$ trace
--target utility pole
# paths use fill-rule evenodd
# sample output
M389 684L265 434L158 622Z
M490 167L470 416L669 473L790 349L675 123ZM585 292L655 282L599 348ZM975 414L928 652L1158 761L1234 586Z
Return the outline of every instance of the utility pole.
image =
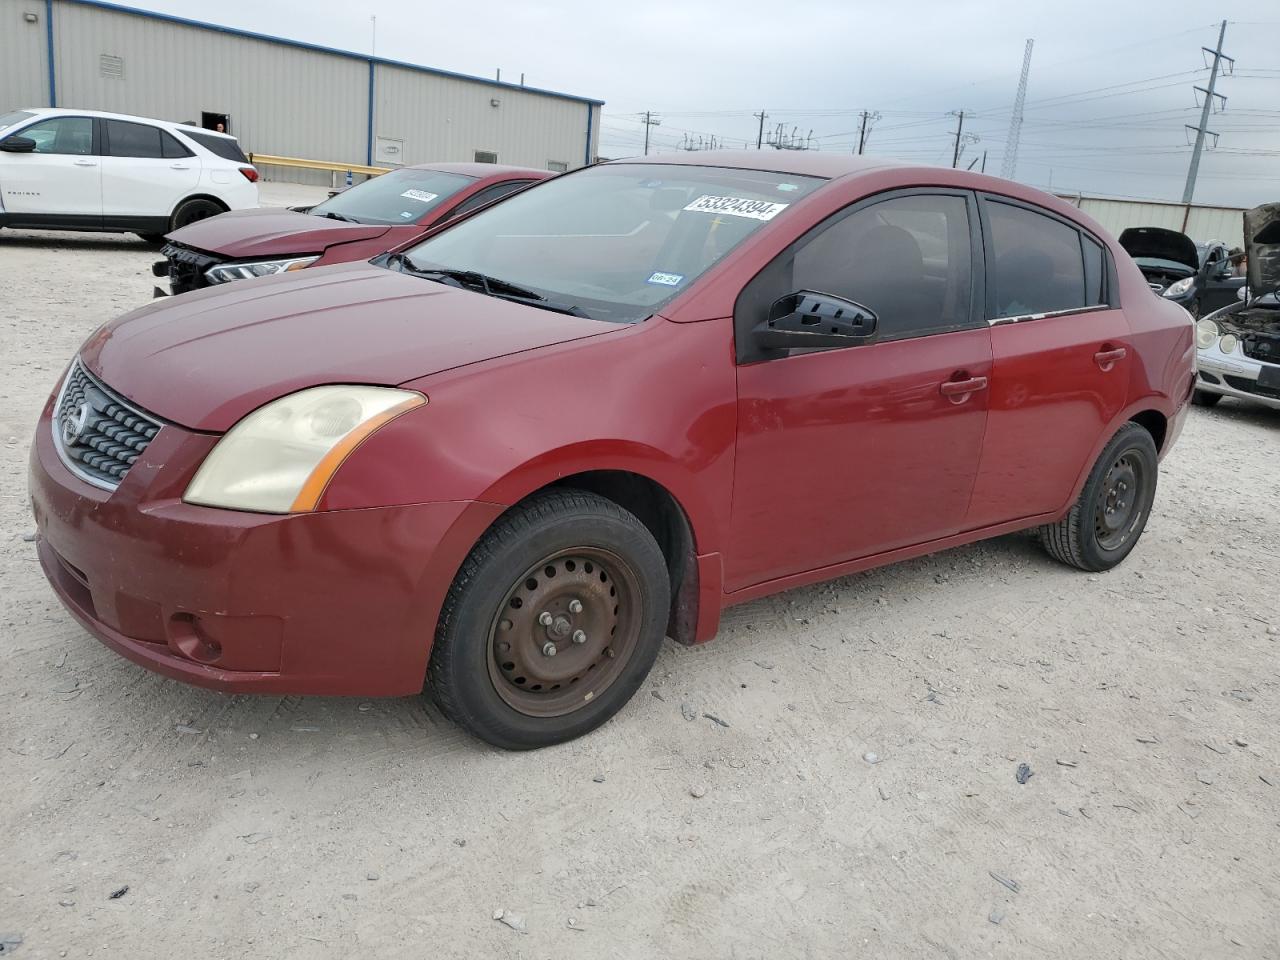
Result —
M960 152L961 138L963 129L964 111L962 110L957 113L958 119L958 125L955 134L955 144L953 154L953 159L952 168L957 168Z
M863 154L867 138L869 122L873 122L880 119L881 115L877 112L874 113L864 110L861 113L861 120L857 153L859 155Z
M648 155L650 143L650 128L654 126L660 125L661 121L653 116L651 111L646 111L644 114L645 135L644 140L644 155Z
M985 149L983 152L980 170L980 172L985 173L985 169L987 158L987 152Z
M1206 132L1214 136L1216 144L1217 134L1207 130L1207 125L1213 102L1215 96L1219 96L1225 106L1225 98L1214 93L1222 61L1226 60L1233 66L1235 60L1222 54L1222 47L1227 21L1222 20L1216 48L1212 50L1202 47L1202 51L1213 54L1211 73L1207 89L1195 87L1206 94L1198 127L1185 126L1196 131L1196 137L1182 200L1185 205L1191 203L1196 183Z
M1013 179L1016 171L1017 156L1024 109L1034 39L1027 39L1025 47L1022 69L1006 143L1006 147L1001 169L1001 176L1007 179Z
M767 115L763 109L757 114L752 115L760 120L759 125L757 144L757 150L762 149L763 139L763 130L764 122L767 117Z

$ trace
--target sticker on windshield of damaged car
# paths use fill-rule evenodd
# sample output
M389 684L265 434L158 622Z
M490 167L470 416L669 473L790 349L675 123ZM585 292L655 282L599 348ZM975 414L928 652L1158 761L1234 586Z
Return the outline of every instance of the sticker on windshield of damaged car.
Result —
M678 286L684 279L684 275L664 272L655 272L645 281L648 283L669 286Z
M428 203L438 198L438 194L428 192L415 189L408 189L400 195L402 197Z
M764 221L771 220L790 204L723 196L703 195L684 207L684 211L703 212L736 216Z

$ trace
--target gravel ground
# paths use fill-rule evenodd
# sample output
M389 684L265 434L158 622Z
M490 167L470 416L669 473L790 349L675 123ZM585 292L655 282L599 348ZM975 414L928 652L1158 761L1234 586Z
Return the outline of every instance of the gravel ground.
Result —
M319 958L362 956L629 958L939 957L1280 957L1280 591L1280 414L1225 401L1213 411L1196 409L1163 469L1155 514L1137 551L1118 571L1091 577L1053 564L1028 536L1012 536L733 608L717 640L704 648L666 647L648 684L613 723L576 743L528 754L498 753L464 737L421 698L381 701L215 695L154 676L107 652L64 613L38 570L25 491L28 445L38 411L65 361L96 325L148 299L155 253L133 238L0 232L0 727L5 749L0 787L0 937L22 934L21 957L156 956ZM302 199L268 186L277 203Z

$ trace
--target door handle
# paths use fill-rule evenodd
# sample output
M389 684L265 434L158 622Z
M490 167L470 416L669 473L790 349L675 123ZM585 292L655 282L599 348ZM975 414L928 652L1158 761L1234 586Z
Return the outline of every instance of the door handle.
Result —
M185 170L190 169L189 165L185 164L180 164L176 163L171 165L171 169L180 170Z
M74 165L86 167L95 167L98 165L97 161L85 160L75 160Z
M953 403L963 402L969 394L986 389L989 380L985 377L973 377L967 379L946 381L940 384L940 393L951 399Z
M1095 361L1103 372L1107 372L1111 370L1117 361L1124 359L1127 355L1127 349L1123 347L1111 348L1108 346L1094 354Z

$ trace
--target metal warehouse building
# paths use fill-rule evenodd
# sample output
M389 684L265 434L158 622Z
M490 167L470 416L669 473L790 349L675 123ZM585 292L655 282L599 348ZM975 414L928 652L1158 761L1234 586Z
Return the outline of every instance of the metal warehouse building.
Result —
M597 151L601 101L470 76L137 10L97 0L0 0L0 111L32 106L56 106L110 111L211 126L222 117L247 152L358 165L392 166L433 161L486 161L558 170L589 164ZM326 175L280 167L263 171L282 179L329 180Z

